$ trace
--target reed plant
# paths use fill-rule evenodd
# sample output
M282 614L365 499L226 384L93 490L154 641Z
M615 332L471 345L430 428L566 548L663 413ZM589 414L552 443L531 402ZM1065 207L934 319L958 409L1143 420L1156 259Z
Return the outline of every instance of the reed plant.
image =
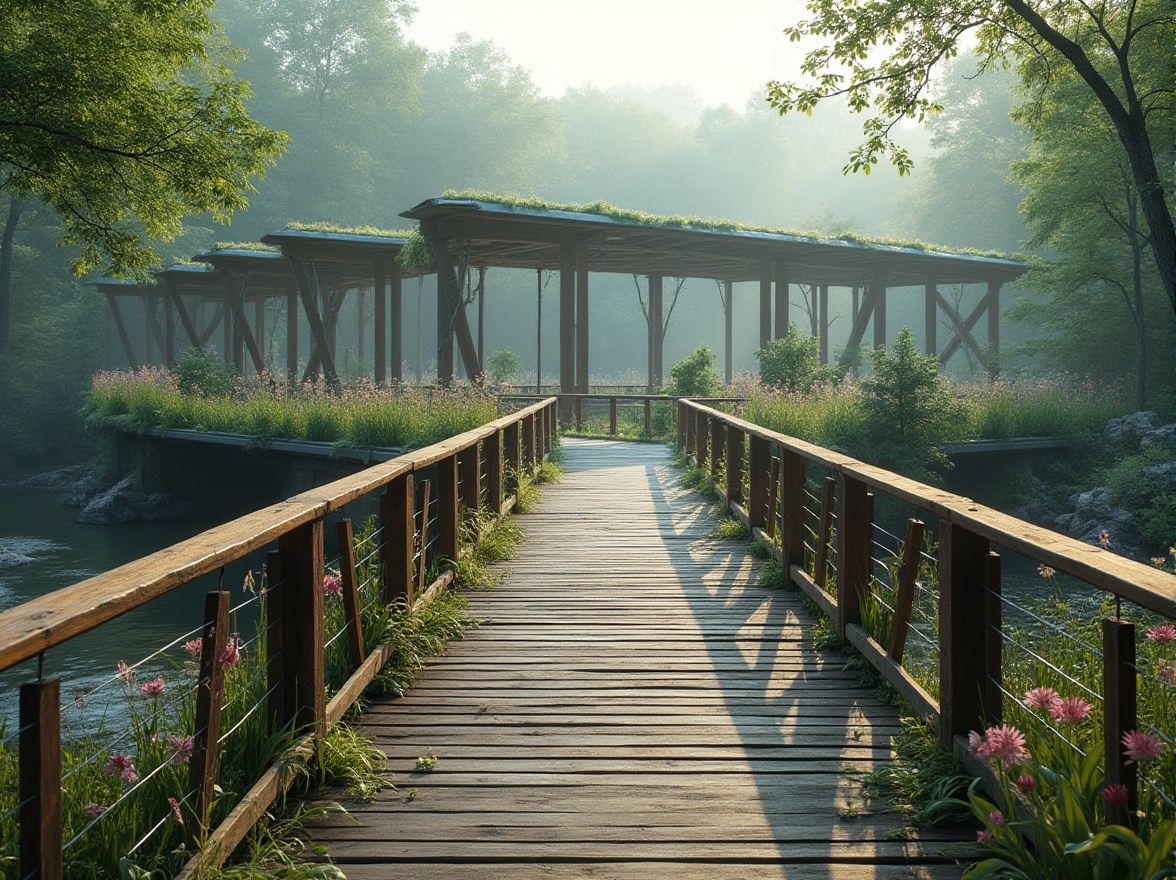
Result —
M241 434L262 440L283 439L334 443L344 447L415 447L428 445L475 428L496 418L499 413L496 399L483 386L464 384L432 391L400 386L387 388L359 380L337 393L321 382L285 384L264 376L252 383L237 380L227 393L210 394L185 386L175 374L161 368L148 367L143 369L101 372L94 377L84 410L89 424L99 427L186 429Z
M1130 399L1122 385L1096 382L1088 377L1056 375L1050 377L1005 379L971 383L949 382L949 387L963 414L956 431L942 438L942 442L984 439L1009 439L1025 437L1049 437L1074 438L1090 432L1099 432L1110 419L1131 411ZM862 383L850 378L816 385L811 391L790 393L755 384L749 387L742 417L771 430L859 457L868 451L868 424Z

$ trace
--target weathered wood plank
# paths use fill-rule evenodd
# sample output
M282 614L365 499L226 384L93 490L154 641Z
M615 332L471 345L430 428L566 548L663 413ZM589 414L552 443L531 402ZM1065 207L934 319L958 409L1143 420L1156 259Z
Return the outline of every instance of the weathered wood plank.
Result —
M869 803L856 776L888 760L891 737L899 731L898 714L842 668L843 658L815 653L798 596L757 586L758 563L738 544L716 540L705 503L679 485L664 448L565 439L565 476L520 523L528 536L505 581L494 590L470 596L478 627L425 668L407 698L378 701L363 717L363 729L387 754L386 776L397 788L313 822L312 835L351 878L401 872L418 877L534 877L701 878L700 862L709 878L957 878L961 871L948 863L971 831L901 840L902 819ZM431 772L416 772L416 760L426 753L438 759Z

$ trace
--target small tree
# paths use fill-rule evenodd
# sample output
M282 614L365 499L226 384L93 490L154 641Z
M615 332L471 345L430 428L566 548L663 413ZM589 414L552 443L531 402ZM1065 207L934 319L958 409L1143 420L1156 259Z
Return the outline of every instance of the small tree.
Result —
M700 344L692 354L672 366L670 372L672 380L671 390L673 394L695 397L714 397L720 394L723 387L721 377L715 368L716 356L706 344Z
M181 393L210 397L227 397L234 389L235 373L232 367L224 363L213 353L197 347L191 347L179 355L174 372Z
M785 336L770 342L764 348L756 350L755 355L760 365L760 379L763 384L776 389L791 393L811 391L814 386L829 376L828 371L819 363L819 338L812 336L801 336L795 324L791 324Z
M491 382L495 384L509 383L517 373L521 360L520 356L509 349L503 349L490 356L487 360L487 371Z
M889 349L880 348L870 352L873 374L861 382L863 394L862 406L867 416L867 439L869 458L883 464L926 479L931 464L947 465L947 459L938 446L958 438L962 426L963 408L939 374L936 356L922 354L915 345L910 327L904 327Z

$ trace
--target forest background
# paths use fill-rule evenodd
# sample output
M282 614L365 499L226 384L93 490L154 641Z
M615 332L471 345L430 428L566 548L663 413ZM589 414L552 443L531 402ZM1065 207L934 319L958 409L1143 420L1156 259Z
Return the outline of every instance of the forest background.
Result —
M945 65L933 90L944 111L903 135L915 158L914 173L842 174L848 155L861 138L860 123L844 106L820 106L812 117L777 114L757 92L741 106L707 106L687 87L576 87L555 98L543 95L530 74L492 43L463 33L446 52L430 53L405 37L411 6L389 1L221 0L214 11L229 40L245 52L237 74L252 84L249 113L264 125L289 134L288 150L226 229L207 217L188 219L175 240L155 246L162 263L185 260L221 241L253 241L292 222L404 230L399 212L449 190L478 190L578 203L599 200L652 213L722 218L831 235L854 234L924 241L943 247L1030 254L1034 268L1007 296L1001 370L1007 373L1064 370L1133 385L1140 406L1171 409L1175 322L1146 249L1129 176L1108 125L1099 119L1088 92L1063 85L1044 92L1013 69L987 68L966 54ZM103 298L69 271L77 251L59 245L63 227L53 211L0 190L4 245L12 247L11 330L0 356L0 475L76 458L86 450L78 410L93 372L122 363ZM644 381L646 331L632 278L597 275L592 291L592 374ZM486 354L509 348L521 356L523 373L535 371L537 294L535 274L492 269L487 278ZM684 284L664 342L668 365L702 344L722 348L722 302L713 280L691 279ZM406 376L430 369L431 287L406 287ZM753 292L736 289L735 368L753 371L757 335ZM891 332L909 323L921 338L922 290L917 297L892 296ZM543 298L544 368L555 365L558 315L553 286ZM1175 114L1156 115L1154 143L1167 150L1176 138ZM847 303L835 303L831 337L848 333ZM340 360L353 375L364 371L357 351L344 351ZM967 313L980 291L947 291ZM805 328L803 292L793 288L794 313ZM951 368L965 375L980 368L960 355ZM356 297L341 321L355 323Z

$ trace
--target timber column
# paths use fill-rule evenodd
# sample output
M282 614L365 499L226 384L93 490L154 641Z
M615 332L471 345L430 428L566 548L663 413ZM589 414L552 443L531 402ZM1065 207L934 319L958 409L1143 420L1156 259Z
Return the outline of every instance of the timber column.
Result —
M925 353L929 355L937 355L938 348L937 341L937 283L934 276L928 276L925 282Z
M399 260L394 260L389 266L388 284L389 288L388 309L391 319L390 357L391 362L389 378L391 382L400 383L403 379L402 363L403 359L403 319L402 273Z
M588 249L586 245L576 245L575 252L576 287L576 378L577 390L581 393L588 394L590 369L589 358L589 286Z
M560 245L559 265L560 299L559 307L560 327L559 353L560 359L560 394L571 394L576 390L575 311L575 254L573 245L565 243ZM565 398L560 398L560 423L569 421L571 413L570 402Z
M374 380L377 385L383 385L386 380L387 355L386 346L387 331L386 296L386 263L377 260L374 265L373 293L374 301ZM362 298L360 313L362 319Z
M778 261L775 265L775 296L774 339L780 339L787 335L790 322L789 274L787 264Z
M649 306L648 323L649 381L649 387L651 390L661 387L663 375L663 275L648 275Z
M995 378L999 371L1000 330L1000 293L1002 285L1000 281L993 280L988 282L987 305L988 340L988 370L991 377Z
M770 261L761 261L760 272L760 289L759 348L765 348L771 340L772 284L772 265Z
M887 327L886 323L887 311L887 279L885 274L879 273L871 279L870 284L874 291L873 334L873 346L876 350L885 346L887 339Z

